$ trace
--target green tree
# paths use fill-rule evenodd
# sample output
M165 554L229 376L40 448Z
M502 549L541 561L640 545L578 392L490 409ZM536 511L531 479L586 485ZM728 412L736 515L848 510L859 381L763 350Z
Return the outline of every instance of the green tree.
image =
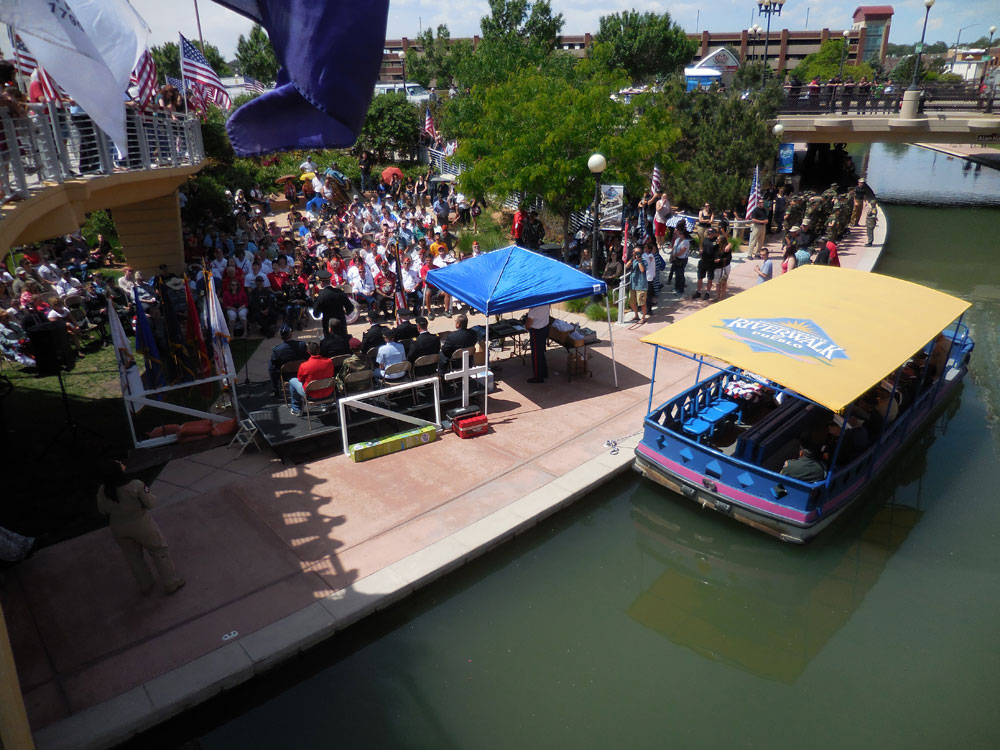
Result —
M842 38L830 38L822 44L819 51L806 56L794 71L801 80L806 81L817 78L822 81L830 79L839 74L841 60L844 52L845 42ZM873 73L872 67L865 62L860 65L844 65L843 71L844 77L850 76L857 80L863 77L871 77Z
M920 63L920 72L917 81L930 80L938 80L946 65L942 57L929 57L922 55ZM912 54L900 60L890 74L891 80L899 83L908 84L912 81L916 56Z
M631 104L612 100L611 95L627 83L624 78L548 75L525 67L498 85L472 89L470 110L471 122L467 122L456 158L470 167L460 175L462 190L478 197L503 196L518 192L541 197L552 212L561 217L566 254L571 213L586 207L594 196L594 179L587 166L588 157L597 150L607 158L610 166L604 180L636 185L647 183L654 162L669 168L663 154L678 134L670 124L670 113L663 107L649 106L644 97L636 97ZM602 259L595 259L599 273Z
M564 17L560 12L553 17L549 0L537 0L531 4L526 0L489 0L491 14L481 19L482 39L492 41L517 37L547 46L550 50L554 47L564 25Z
M670 196L676 205L699 206L707 202L719 208L734 208L742 206L748 195L750 181L755 165L765 168L772 163L778 148L778 140L771 131L769 120L775 113L775 98L767 91L743 98L739 91L726 92L715 90L693 94L685 93L682 83L670 82L661 94L655 95L656 106L669 110L681 135L673 144L670 151L675 167L667 185Z
M409 152L416 148L422 123L418 110L402 93L388 93L373 97L357 145L362 149L374 152L378 161L383 161L394 151Z
M698 49L696 43L688 39L683 29L673 22L669 13L639 12L632 10L601 17L598 31L594 38L595 46L593 53L608 69L624 69L634 82L646 82L658 76L667 76L679 70L692 59Z
M162 45L152 47L150 51L156 65L158 75L161 79L165 76L180 78L179 48L175 42L168 42ZM217 47L208 42L202 51L211 66L220 77L229 76L233 74L231 69L222 56ZM201 43L193 40L194 45L201 50Z
M406 69L407 79L428 87L432 86L445 87L454 79L457 67L463 58L472 54L472 44L467 40L452 42L447 25L442 24L437 27L436 37L432 28L425 29L417 38L417 44L422 48L420 52L413 48L407 49L406 60Z
M248 36L240 35L237 43L236 58L242 75L251 77L269 86L273 85L276 81L279 65L274 51L266 31L258 24L254 24Z

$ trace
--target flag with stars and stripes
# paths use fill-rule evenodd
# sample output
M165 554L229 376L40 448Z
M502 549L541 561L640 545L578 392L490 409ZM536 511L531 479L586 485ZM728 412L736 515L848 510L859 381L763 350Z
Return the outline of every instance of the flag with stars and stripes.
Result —
M42 89L43 100L59 102L61 90L51 76L42 68L38 66L37 60L30 52L18 34L13 36L12 42L15 60L15 67L21 75L29 77L37 70L38 74L38 79Z
M231 100L224 86L216 73L200 50L181 34L180 39L180 61L183 78L190 84L201 84L203 99L227 110L231 107Z
M755 169L754 176L751 184L750 193L747 203L746 215L749 216L756 207L761 204L761 197L759 179L759 165Z
M433 119L430 112L429 108L425 108L425 120L424 131L433 138L437 138L437 132L435 128Z
M261 82L249 76L244 76L244 85L246 90L251 93L262 94L265 92L265 87Z
M174 78L169 76L165 76L166 85L174 87L177 91L182 92L184 88L182 79Z
M651 192L655 194L661 192L661 173L658 165L654 165L651 178Z
M203 113L207 111L207 104L204 91L204 87L199 82L189 82L189 89L187 93L188 104L190 111L194 112Z
M157 73L155 63L147 47L140 57L138 62L130 77L130 82L138 87L137 102L141 108L146 108L155 97L157 86Z

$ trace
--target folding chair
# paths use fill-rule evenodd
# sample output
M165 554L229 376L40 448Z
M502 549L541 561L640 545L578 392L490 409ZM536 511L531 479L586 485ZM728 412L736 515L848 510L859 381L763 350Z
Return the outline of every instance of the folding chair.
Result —
M342 395L350 395L367 391L371 389L373 378L373 370L365 370L348 374L343 380Z
M342 365L351 355L349 354L343 354L330 357L332 363L334 367L334 372L338 373Z
M289 404L289 389L288 382L294 377L296 377L299 367L305 360L297 361L283 364L280 369L279 376L283 399L286 406Z
M336 387L336 382L334 378L330 377L316 380L309 382L305 388L304 408L309 431L312 429L311 414L311 406L316 406L336 402L338 397ZM327 389L332 389L329 395L320 398L312 397L310 394Z

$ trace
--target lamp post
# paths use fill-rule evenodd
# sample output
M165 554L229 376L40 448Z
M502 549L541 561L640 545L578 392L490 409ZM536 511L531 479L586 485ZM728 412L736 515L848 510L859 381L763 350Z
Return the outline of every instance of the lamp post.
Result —
M780 16L785 0L760 0L757 4L759 14L766 15L767 19L767 24L765 37L763 62L765 66L764 74L766 76L769 70L768 55L768 50L771 20L772 15Z
M918 91L918 81L922 52L930 9L934 4L936 0L924 0L924 4L926 9L920 43L916 47L916 57L912 81L908 91Z
M843 36L844 40L841 58L840 62L839 75L838 77L843 81L843 73L847 52L850 34L850 30L843 30Z
M601 194L601 176L607 165L605 157L599 153L595 153L588 159L588 167L595 177L595 192L593 214L592 249L592 267L598 273L603 274L604 268L603 258L598 258L598 245L600 200Z
M400 50L397 54L401 62L402 68L402 76L403 80L404 94L407 94L406 87L406 78L405 55L405 51Z
M983 68L978 86L981 88L984 82L991 58L990 53L992 46L992 40L997 28L995 25L989 26L989 40L983 62Z
M956 61L957 61L957 55L962 31L979 26L985 25L981 23L975 23L959 28L951 64L951 71L953 74Z
M753 24L748 30L750 36L752 40L752 50L749 56L750 62L753 62L757 56L758 51L757 47L759 40L759 36L763 28L757 24Z

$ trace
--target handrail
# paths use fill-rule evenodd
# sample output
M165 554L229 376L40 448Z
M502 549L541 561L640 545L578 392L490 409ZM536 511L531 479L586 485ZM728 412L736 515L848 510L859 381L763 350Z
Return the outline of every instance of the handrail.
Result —
M87 114L74 105L59 109L51 102L44 105L30 105L26 116L14 117L7 108L0 107L0 200L27 199L31 190L43 187L47 183L60 183L88 175L108 175L121 172L148 170L201 163L205 157L199 118L192 115L148 111L126 106L127 151L123 154Z
M858 82L825 83L813 86L806 83L784 86L785 98L779 108L779 114L850 115L886 116L898 114L906 87L897 83L879 84L866 84L863 88ZM992 113L1000 102L1000 87L981 87L975 83L926 83L920 86L920 111L971 112Z

